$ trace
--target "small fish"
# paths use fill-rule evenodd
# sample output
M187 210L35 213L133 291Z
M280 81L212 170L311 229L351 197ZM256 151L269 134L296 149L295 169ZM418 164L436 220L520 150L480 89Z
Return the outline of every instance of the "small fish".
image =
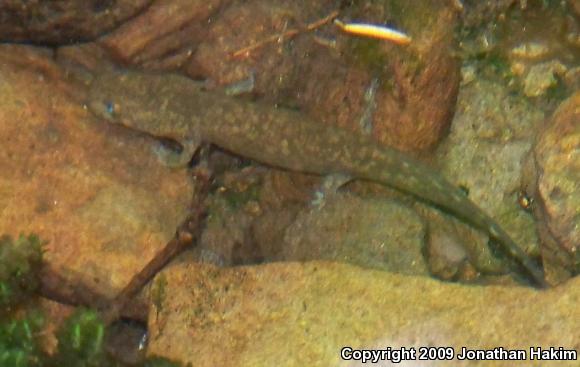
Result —
M335 18L334 23L345 32L357 35L391 41L397 44L406 45L412 41L412 38L406 34L397 30L383 26L364 23L345 23Z

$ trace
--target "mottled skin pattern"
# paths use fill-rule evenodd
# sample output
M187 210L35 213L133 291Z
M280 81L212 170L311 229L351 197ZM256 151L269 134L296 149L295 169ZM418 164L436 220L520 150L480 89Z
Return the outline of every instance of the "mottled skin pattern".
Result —
M522 272L536 285L542 287L546 286L542 273L531 259L524 253L498 224L467 198L463 192L436 173L415 160L395 150L377 144L367 137L312 121L298 112L224 96L220 93L203 90L202 85L182 76L166 74L151 74L139 72L106 73L97 76L91 86L88 107L97 115L113 123L119 123L155 136L172 138L179 142L190 141L203 141L210 142L230 151L266 164L291 170L323 175L340 174L376 182L393 187L436 205L486 233L501 246L515 261Z

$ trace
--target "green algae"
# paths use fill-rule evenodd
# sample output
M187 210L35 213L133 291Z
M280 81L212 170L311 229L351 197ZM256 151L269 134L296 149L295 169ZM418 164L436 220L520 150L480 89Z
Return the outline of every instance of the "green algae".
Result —
M250 186L246 189L241 191L237 190L225 190L222 195L229 208L235 211L241 208L248 203L252 201L258 201L260 194L261 189L260 185L256 184Z
M157 314L163 310L163 306L166 296L167 279L163 273L160 273L155 279L152 285L151 290L151 300L156 309Z
M73 367L94 366L101 366L105 364L112 364L105 352L103 347L105 331L105 327L103 322L95 311L86 309L77 309L65 322L57 333L58 341L59 339L57 355L54 359L57 365L64 365Z
M53 367L60 366L83 367L114 367L123 365L109 357L104 347L106 328L98 313L94 310L82 308L77 309L57 330L58 349L54 355L47 355L41 347L46 316L35 307L35 292L39 285L39 271L41 267L44 243L35 233L27 236L21 235L15 240L9 235L0 236L0 366L23 367ZM154 357L145 361L140 365L151 367L176 367L181 365L163 358Z
M41 361L44 357L39 345L37 337L41 331L44 324L44 317L39 313L35 311L30 311L24 318L14 318L6 320L0 319L0 365L5 366L23 367L34 366L42 366Z
M42 250L43 242L35 235L32 234L28 236L21 235L14 241L11 236L5 235L0 238L0 309L5 311L27 299L29 294L35 291L39 283L37 270L40 268L42 259Z

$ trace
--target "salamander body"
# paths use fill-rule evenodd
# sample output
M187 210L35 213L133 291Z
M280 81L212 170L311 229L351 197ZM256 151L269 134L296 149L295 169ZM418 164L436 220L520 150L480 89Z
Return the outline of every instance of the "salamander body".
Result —
M299 112L229 97L221 93L204 90L203 85L183 76L170 74L157 74L129 71L122 73L108 73L97 76L91 85L88 106L91 111L110 122L117 123L160 137L171 138L187 146L187 142L210 142L234 153L269 165L291 170L324 175L341 174L349 177L377 182L410 194L445 210L489 235L517 264L520 270L536 285L542 287L546 286L542 272L497 223L470 200L463 191L426 166L398 151L378 144L368 137L312 121Z

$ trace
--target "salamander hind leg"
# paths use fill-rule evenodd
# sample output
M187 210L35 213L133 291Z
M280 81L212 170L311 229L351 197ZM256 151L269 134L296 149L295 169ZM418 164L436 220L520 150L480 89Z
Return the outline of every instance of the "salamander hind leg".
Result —
M194 154L200 146L200 141L197 139L188 139L180 142L180 147L170 146L167 141L158 141L153 148L153 151L159 160L168 167L177 168L186 167L191 160Z

